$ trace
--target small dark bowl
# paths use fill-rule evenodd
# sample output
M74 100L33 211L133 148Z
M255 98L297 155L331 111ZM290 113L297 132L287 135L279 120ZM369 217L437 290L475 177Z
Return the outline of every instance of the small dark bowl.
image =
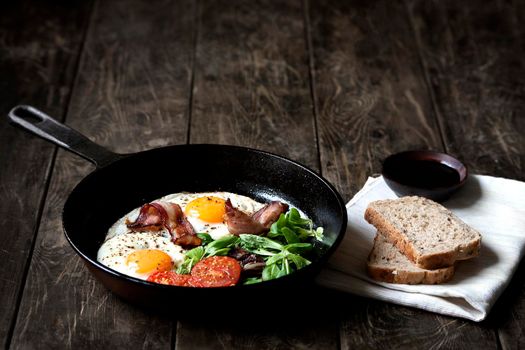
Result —
M464 185L468 176L468 170L466 166L457 159L447 154L432 151L421 150L417 151L407 151L395 154L388 157L384 160L383 165L382 174L388 186L399 196L416 195L428 198L437 201L443 201L447 199L455 192Z

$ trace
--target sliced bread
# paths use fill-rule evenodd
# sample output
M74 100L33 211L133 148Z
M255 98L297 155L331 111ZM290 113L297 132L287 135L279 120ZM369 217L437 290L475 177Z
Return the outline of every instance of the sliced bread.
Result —
M434 284L443 283L451 279L454 274L454 266L447 267L433 270L421 269L415 265L381 234L377 233L374 241L374 245L367 262L367 271L371 278L383 282L405 284Z
M478 256L481 243L481 237L480 233L466 224L450 211L441 205L431 200L415 196L411 196L392 200L381 200L372 202L368 205L364 218L371 224L375 226L386 239L396 246L398 250L406 256L419 267L425 269L434 269L453 265L456 260L463 260Z

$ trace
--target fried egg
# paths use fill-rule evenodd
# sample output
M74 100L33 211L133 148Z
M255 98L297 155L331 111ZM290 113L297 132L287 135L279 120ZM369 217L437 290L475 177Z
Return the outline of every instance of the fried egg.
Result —
M105 241L99 249L97 255L97 260L106 266L120 272L130 276L146 280L148 276L158 271L169 271L180 264L184 259L184 250L179 246L172 243L170 235L162 232L130 232L126 234L116 235Z
M134 222L140 213L140 207L135 209L120 219L109 229L104 242L97 253L97 260L108 267L130 276L145 279L154 272L161 271L169 271L177 268L184 260L184 249L172 242L170 233L166 230L154 232L133 232L127 228L126 222ZM230 234L223 220L225 212L225 200L230 199L233 206L251 215L265 205L248 197L227 192L188 193L183 192L167 195L155 201L171 202L179 205L196 233L207 233L215 240Z

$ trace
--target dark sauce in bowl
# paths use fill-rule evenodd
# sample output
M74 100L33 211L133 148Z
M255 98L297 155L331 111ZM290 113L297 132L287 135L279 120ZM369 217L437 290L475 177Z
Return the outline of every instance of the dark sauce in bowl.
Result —
M416 187L430 189L453 186L460 181L459 173L453 168L438 162L430 160L401 160L397 166L393 167L389 172L391 179L398 182Z
M442 201L448 198L463 185L467 177L468 173L466 166L455 158L449 155L442 153L430 151L408 151L395 154L388 157L384 160L382 173L385 180L388 185L398 196L417 195L429 198L438 201Z

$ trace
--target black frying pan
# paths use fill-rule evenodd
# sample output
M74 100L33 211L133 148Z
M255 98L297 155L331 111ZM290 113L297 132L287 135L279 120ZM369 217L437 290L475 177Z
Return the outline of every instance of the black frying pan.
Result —
M258 150L234 146L202 144L169 146L131 154L116 154L94 143L79 133L59 123L42 112L30 106L16 106L8 115L10 122L79 155L95 164L98 168L83 179L72 191L65 203L62 216L65 235L72 247L84 261L89 270L109 289L123 298L136 304L165 308L167 304L181 304L181 300L203 300L260 295L272 295L280 290L303 286L313 281L313 277L342 240L346 228L347 218L344 202L332 185L308 168L284 157ZM184 191L194 192L217 191L228 191L248 196L263 202L275 199L286 202L300 209L325 230L325 240L316 247L316 256L312 264L288 276L258 284L221 288L194 288L169 286L151 283L127 276L96 262L97 251L103 241L109 226L134 208L168 194Z

